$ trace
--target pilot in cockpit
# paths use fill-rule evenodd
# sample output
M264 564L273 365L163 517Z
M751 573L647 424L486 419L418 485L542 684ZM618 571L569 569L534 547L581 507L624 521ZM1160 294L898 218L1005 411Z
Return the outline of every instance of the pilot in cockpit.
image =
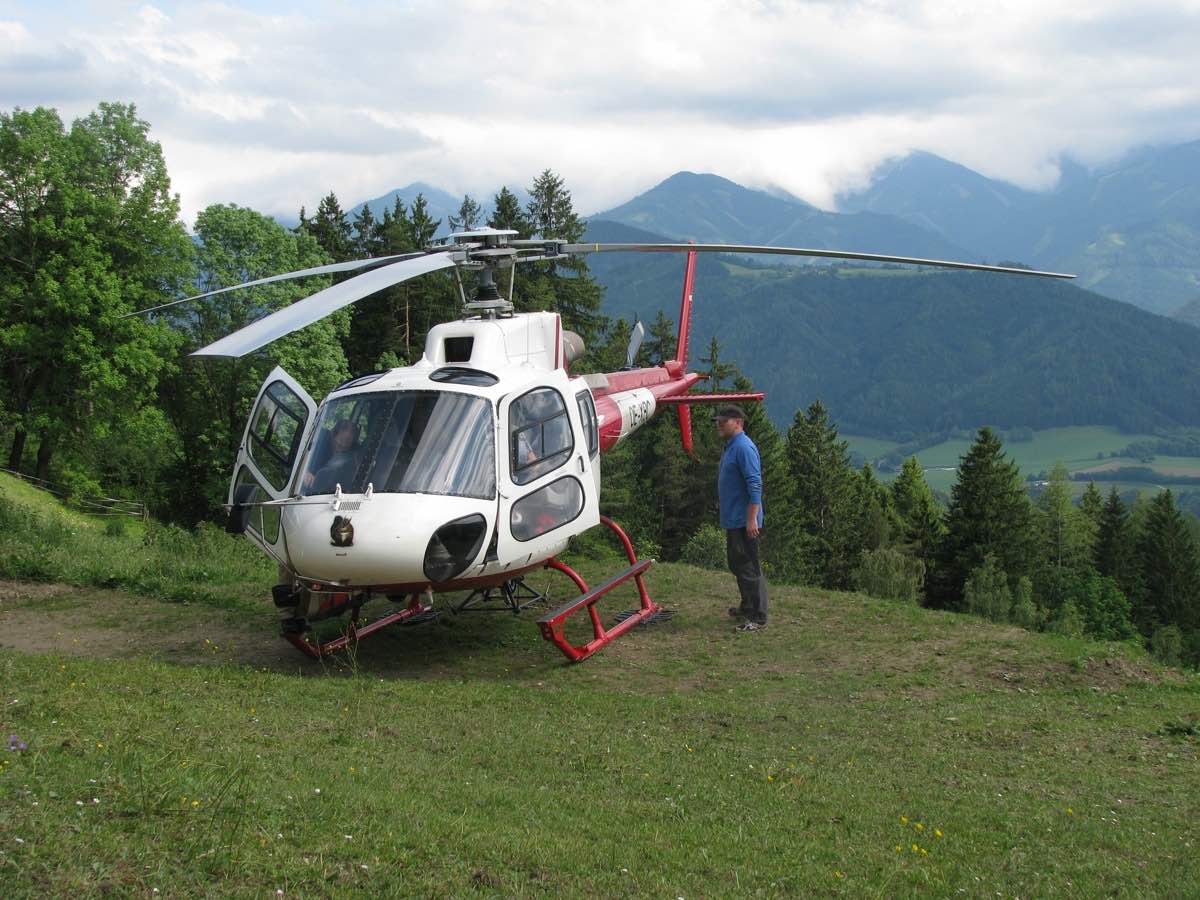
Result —
M332 431L332 452L327 462L319 470L306 472L303 478L304 494L326 494L334 492L337 485L341 485L344 491L353 489L352 485L360 462L361 452L358 429L355 423L349 420L342 420L335 425Z

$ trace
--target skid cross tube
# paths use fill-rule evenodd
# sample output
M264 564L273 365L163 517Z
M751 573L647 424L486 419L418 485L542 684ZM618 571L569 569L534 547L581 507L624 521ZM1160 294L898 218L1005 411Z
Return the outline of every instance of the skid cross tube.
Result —
M396 624L431 611L432 607L421 603L419 595L414 595L405 609L381 617L365 625L359 626L359 609L355 609L345 634L335 639L323 642L307 640L301 633L287 632L283 636L291 643L312 659L319 660L334 653L375 633L392 624Z
M642 577L643 573L653 565L654 560L637 560L631 543L621 528L609 518L601 515L601 522L617 534L631 563L629 567L601 585L589 590L582 578L570 568L555 558L547 562L547 567L556 569L570 577L583 592L580 596L566 603L539 619L538 623L544 638L557 646L571 662L581 661L660 611L660 607L651 600ZM635 580L639 590L640 606L636 612L610 628L604 628L595 605L598 600L631 578ZM572 644L565 636L564 630L566 618L586 608L593 628L593 639L582 645Z

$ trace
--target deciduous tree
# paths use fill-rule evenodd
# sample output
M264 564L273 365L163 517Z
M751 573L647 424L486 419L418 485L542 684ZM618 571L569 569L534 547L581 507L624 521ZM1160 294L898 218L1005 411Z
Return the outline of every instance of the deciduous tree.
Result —
M119 418L134 415L153 394L177 340L165 327L140 317L122 318L123 314L161 302L162 295L176 292L189 272L191 251L160 148L132 105L104 103L65 131L56 112L43 108L0 115L0 376L7 400L4 416L13 436L8 459L10 468L21 468L30 435L37 443L37 474L47 478L56 451L64 445L81 450L107 437L107 429Z

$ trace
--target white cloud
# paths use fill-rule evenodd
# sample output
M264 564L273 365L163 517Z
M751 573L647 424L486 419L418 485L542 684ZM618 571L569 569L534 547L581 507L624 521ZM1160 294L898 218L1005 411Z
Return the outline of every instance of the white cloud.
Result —
M1200 91L1193 58L1200 36L1200 3L1012 2L972 5L936 0L915 3L681 2L583 4L413 1L407 4L257 3L248 8L216 3L77 4L0 11L0 107L57 105L66 118L88 112L100 100L134 101L162 143L188 218L210 202L238 202L273 213L292 213L332 189L348 204L418 179L478 196L503 183L524 184L546 166L562 173L584 212L618 203L678 169L712 171L749 184L776 184L822 206L831 206L838 190L864 181L878 161L921 148L1028 187L1049 187L1063 153L1095 166L1135 146L1200 138Z

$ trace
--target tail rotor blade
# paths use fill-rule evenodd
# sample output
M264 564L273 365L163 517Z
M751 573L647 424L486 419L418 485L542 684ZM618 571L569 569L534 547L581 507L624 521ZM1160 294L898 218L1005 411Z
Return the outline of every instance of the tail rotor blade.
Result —
M644 326L639 320L635 325L632 331L630 341L627 350L627 355L626 368L632 368L637 354L640 348L644 338L645 330Z

